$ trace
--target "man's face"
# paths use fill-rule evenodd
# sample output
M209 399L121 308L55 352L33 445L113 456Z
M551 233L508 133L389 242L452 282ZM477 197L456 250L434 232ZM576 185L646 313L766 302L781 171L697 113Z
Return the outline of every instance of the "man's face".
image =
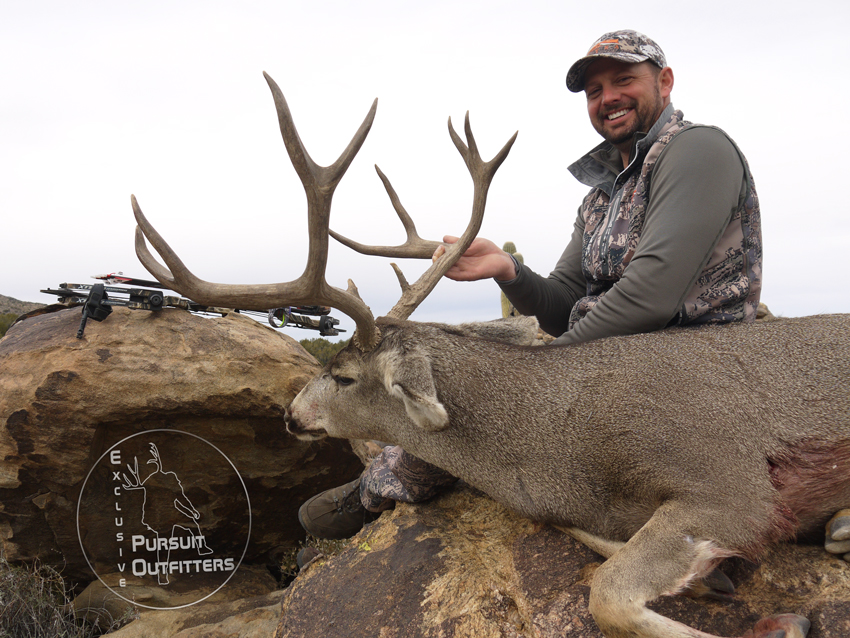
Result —
M648 131L669 102L669 97L672 86L672 72L669 67L662 70L649 62L631 64L607 58L602 58L590 64L585 75L585 90L589 115L592 125L601 136L616 147L625 150L631 146L635 133Z

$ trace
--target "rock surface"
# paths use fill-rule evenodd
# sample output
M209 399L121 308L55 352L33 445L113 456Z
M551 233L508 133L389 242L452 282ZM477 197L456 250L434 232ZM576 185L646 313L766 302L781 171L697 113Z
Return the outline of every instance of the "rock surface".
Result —
M284 592L278 590L268 594L221 603L215 602L205 602L183 610L150 612L117 631L107 634L112 638L254 638L271 636L279 622L280 610L280 600Z
M99 626L108 626L112 621L136 617L129 623L108 635L118 638L143 638L155 636L207 637L226 636L233 638L240 636L267 636L272 634L279 620L281 591L266 570L242 565L230 583L205 601L182 608L163 610L153 610L136 607L112 593L121 575L108 573L102 581L94 581L73 602L77 618L85 618L90 623L99 622ZM123 592L126 597L139 602L148 603L162 596L164 592L156 588L130 586Z
M414 506L401 504L358 534L338 556L319 558L306 567L285 593L276 638L374 638L462 638L602 638L587 608L589 583L602 558L557 530L520 518L472 488L461 485L431 502ZM722 564L738 589L731 601L698 600L677 596L654 602L652 609L702 630L725 636L740 636L760 618L774 613L797 612L812 620L811 638L845 638L850 635L850 564L825 553L821 547L784 545L773 548L758 566L735 559Z
M117 307L104 322L89 321L83 339L75 339L81 311L76 308L30 318L13 326L0 342L0 548L10 561L36 558L62 568L65 576L91 580L92 574L82 552L76 525L76 508L90 472L113 445L143 431L145 437L157 430L187 432L179 444L158 444L162 477L181 478L189 524L181 528L184 537L202 524L209 546L237 557L244 550L244 561L257 564L274 563L278 554L304 538L296 516L298 506L310 496L356 476L363 467L346 442L333 441L320 445L303 443L286 433L283 421L284 408L320 367L295 340L238 314L207 319L181 310L133 311ZM145 438L144 449L120 460L121 482L134 476L131 465L136 458L139 483L152 477L153 452ZM214 446L235 468L230 476L214 467L191 467L190 458L203 448L202 440ZM91 546L112 542L116 527L89 520L84 531ZM150 521L152 489L135 492ZM106 493L102 510L105 521L120 521ZM247 551L238 537L247 538L246 491L250 498L251 530ZM109 556L97 570L116 571Z

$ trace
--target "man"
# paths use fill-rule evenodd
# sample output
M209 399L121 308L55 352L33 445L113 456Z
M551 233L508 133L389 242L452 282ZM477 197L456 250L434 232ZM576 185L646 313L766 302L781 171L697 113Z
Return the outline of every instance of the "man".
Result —
M578 343L606 337L653 331L670 326L754 320L761 290L761 238L758 200L747 162L733 141L719 129L688 123L670 102L674 76L661 49L653 40L633 30L606 33L568 70L567 87L573 92L585 91L590 122L605 141L568 168L572 174L591 189L580 205L571 240L552 273L546 279L523 266L489 240L478 238L445 276L461 282L493 277L519 312L537 317L542 328L556 337L554 344ZM455 478L395 447L387 447L357 481L314 497L299 510L299 520L308 532L324 538L342 538L355 534L368 519L399 501L415 502L430 497ZM447 235L447 244L458 239Z

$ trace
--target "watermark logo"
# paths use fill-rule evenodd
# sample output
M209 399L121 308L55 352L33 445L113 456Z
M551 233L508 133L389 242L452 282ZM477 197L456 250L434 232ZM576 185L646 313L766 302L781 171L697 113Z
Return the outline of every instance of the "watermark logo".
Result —
M244 482L233 464L221 450L203 438L182 431L160 429L140 432L121 440L106 451L94 464L83 483L77 507L77 531L83 553L94 574L116 595L138 606L153 609L174 609L188 606L206 599L224 586L234 575L246 552L251 528L250 500Z

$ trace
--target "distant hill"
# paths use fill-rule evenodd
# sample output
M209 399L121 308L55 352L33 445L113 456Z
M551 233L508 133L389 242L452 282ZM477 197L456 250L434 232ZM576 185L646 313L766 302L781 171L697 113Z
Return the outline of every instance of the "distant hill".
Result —
M21 301L17 299L1 295L0 296L0 314L10 314L20 315L45 306L48 304Z

